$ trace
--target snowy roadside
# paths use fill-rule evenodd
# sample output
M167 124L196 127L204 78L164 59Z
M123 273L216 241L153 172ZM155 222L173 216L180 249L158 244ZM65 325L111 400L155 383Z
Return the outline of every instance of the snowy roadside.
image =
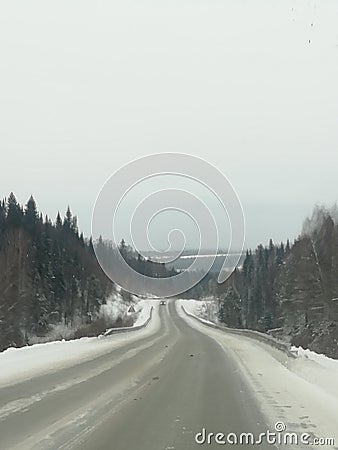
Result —
M138 300L137 305L134 305L135 312L131 314L137 317L132 326L128 327L112 328L107 329L103 336L107 336L120 331L131 331L134 329L138 329L147 325L147 323L152 317L152 309L157 307L159 302L158 300L146 299Z
M143 299L138 302L137 306L137 310L136 310L138 315L136 321L135 321L133 326L141 326L145 324L145 323L148 319L150 315L150 312L152 307L156 308L159 304L158 300L147 299Z
M178 299L176 303L183 306L188 313L194 315L203 321L214 324L219 322L218 319L218 306L213 299L196 300L192 299Z
M186 315L181 308L181 302L176 302L177 313L191 326L206 334L215 340L232 360L235 368L239 370L254 396L260 404L268 425L273 431L275 422L282 421L285 425L287 431L299 433L308 432L311 436L333 438L338 446L337 418L338 414L338 361L331 360L325 356L298 350L298 357L290 358L284 353L274 348L244 336L236 335L206 326L202 323ZM320 448L335 448L332 446L324 446Z
M324 367L329 369L338 370L338 360L330 358L323 354L319 354L315 352L308 349L303 349L302 347L298 347L292 346L292 350L299 356L297 357L303 358L317 362L319 364Z
M296 357L292 350L290 344L265 333L260 332L255 330L230 328L219 322L217 313L218 309L217 305L214 300L208 301L204 301L180 299L178 303L183 309L185 313L193 317L207 325L229 333L241 335L255 340L263 346L271 346L286 353L289 357ZM210 318L212 320L208 320L204 317Z
M143 337L153 334L160 328L160 322L158 310L158 300L145 299L138 302L137 307L138 317L134 325L139 326L146 323L150 313L151 308L154 307L153 312L152 319L147 326L133 331L129 333L118 333L111 336L103 337L103 336L87 338L82 338L68 341L62 340L55 341L18 348L10 348L0 353L0 386L16 383L35 376L50 373L92 359L124 345L128 342L136 341Z
M313 351L299 347L292 346L290 347L292 354L298 358L304 359L315 362L324 368L330 369L336 371L338 371L338 360L330 358L323 354L319 354ZM201 300L195 300L179 299L177 301L177 305L183 306L186 312L194 316L204 323L212 325L219 324L216 316L211 320L205 319L205 310L209 309L210 312L210 307L206 306L207 301ZM338 382L337 384L337 390L338 388Z

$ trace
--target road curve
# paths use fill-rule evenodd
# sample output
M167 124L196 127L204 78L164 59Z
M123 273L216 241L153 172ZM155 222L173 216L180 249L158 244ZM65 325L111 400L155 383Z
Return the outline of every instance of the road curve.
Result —
M194 436L204 428L209 432L237 433L250 432L256 435L266 430L264 420L236 366L216 341L188 325L177 313L173 301L160 308L161 328L152 334L130 342L92 360L0 389L0 450L80 449L85 450L184 450L202 448L221 448L212 437L211 444L197 444ZM263 444L259 448L274 448ZM249 448L246 444L235 448Z

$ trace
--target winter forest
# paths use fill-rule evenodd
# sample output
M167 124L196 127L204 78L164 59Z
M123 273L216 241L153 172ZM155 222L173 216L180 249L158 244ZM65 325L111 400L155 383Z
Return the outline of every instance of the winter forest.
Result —
M60 335L53 333L53 338L73 338L103 333L108 326L122 326L120 318L116 323L107 323L100 314L101 308L115 289L114 284L105 275L98 263L94 251L92 239L86 239L78 231L77 220L68 207L63 219L59 213L54 223L47 217L38 212L35 201L32 195L23 208L17 201L12 192L7 199L0 202L0 351L10 346L17 347L38 342L53 330L60 330ZM141 266L140 271L152 276L155 265L142 260L122 241L120 250L129 263L137 268ZM106 252L113 251L100 240L98 243ZM122 296L128 301L128 293L122 291Z
M271 240L267 247L259 245L255 251L248 250L241 270L236 270L223 286L217 286L214 282L209 289L218 299L220 306L220 320L230 326L259 330L290 341L293 345L305 347L338 359L338 330L337 326L338 316L338 235L337 208L335 207L330 211L323 207L315 207L311 220L306 218L301 235L290 245L289 241L276 246Z
M116 287L104 274L96 259L92 239L79 234L76 218L68 207L63 218L59 213L54 222L40 213L32 195L25 206L20 205L12 192L8 198L0 201L0 351L11 346L18 347L38 342L38 338L47 335L53 327L61 324L72 329L71 338L102 333L107 327L121 324L107 324L100 315L100 310ZM311 218L306 220L301 234L295 241L276 244L271 240L267 246L259 245L254 251L247 250L243 265L223 284L217 284L216 276L209 274L197 287L185 294L189 297L200 298L212 296L218 304L220 321L230 327L255 329L288 340L295 345L299 345L338 358L337 344L338 334L338 218L337 209L328 210L323 207L316 207ZM176 270L168 271L164 265L145 260L122 240L119 248L124 258L138 271L149 276L173 276ZM112 248L100 239L96 245L101 246L101 252L113 252ZM126 301L130 300L128 293L122 292Z

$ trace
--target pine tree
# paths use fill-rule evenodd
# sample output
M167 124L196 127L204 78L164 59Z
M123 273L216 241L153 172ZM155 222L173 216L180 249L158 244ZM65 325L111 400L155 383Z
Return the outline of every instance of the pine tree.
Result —
M62 226L62 222L60 212L58 212L56 219L56 227L61 228Z
M80 243L83 248L85 245L84 237L82 231L79 237Z
M23 216L22 210L16 199L15 195L11 192L8 199L7 206L7 222L9 227L11 227L16 228L20 226L22 221L22 214Z
M63 225L65 229L70 230L72 226L72 214L69 206L67 207L66 216L65 214Z
M6 227L6 206L4 201L0 201L0 238L1 240L1 236L4 232Z
M93 244L92 237L90 237L88 246L89 250L89 252L91 255L95 255L95 252Z
M70 225L71 230L75 233L74 234L78 235L78 231L77 218L76 216L73 216L71 222L71 227Z
M23 219L23 223L27 231L31 232L29 233L34 233L38 220L38 213L36 203L32 195L31 195L25 207L24 215Z

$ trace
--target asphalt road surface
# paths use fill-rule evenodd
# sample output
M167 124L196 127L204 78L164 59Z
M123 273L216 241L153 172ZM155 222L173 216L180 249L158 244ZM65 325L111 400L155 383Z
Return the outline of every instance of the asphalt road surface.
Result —
M161 327L151 335L131 342L127 341L120 347L104 355L59 371L0 389L0 450L78 449L93 450L183 450L202 448L223 448L212 437L210 443L196 443L195 436L204 428L207 432L235 433L250 432L257 434L267 428L257 405L233 361L216 341L190 326L177 314L174 303L159 307ZM259 448L274 448L270 445L262 444ZM246 444L235 448L249 448ZM203 442L203 435L199 435L199 441Z

